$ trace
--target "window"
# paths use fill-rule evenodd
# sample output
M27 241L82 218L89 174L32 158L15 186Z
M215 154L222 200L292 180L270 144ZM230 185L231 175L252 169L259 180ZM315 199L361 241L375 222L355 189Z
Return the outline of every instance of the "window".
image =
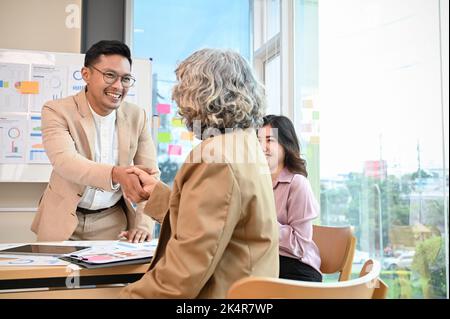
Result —
M174 72L178 63L195 51L207 47L229 49L235 50L250 60L250 2L245 0L194 0L190 1L180 0L133 0L133 48L134 56L153 58L153 100L152 105L154 117L153 122L158 127L154 131L155 142L157 142L158 160L164 182L171 183L180 165L194 145L198 143L187 131L176 115L177 107L171 99L171 91L176 79Z
M267 0L265 8L266 8L267 26L266 37L266 41L276 35L280 32L280 0Z
M441 45L448 48L448 15L446 37L440 34L439 5L445 3L437 0L359 1L341 0L319 0L318 13L319 100L314 99L314 69L301 74L307 67L295 69L303 91L300 96L304 108L311 96L314 111L317 104L316 118L320 120L320 186L321 222L332 225L352 225L357 238L358 255L365 254L379 260L383 264L382 277L390 287L389 298L446 298L448 289L448 166L448 136L444 135L443 114L448 111L448 90L442 93L441 78ZM307 48L301 45L295 48L303 52ZM442 96L447 96L447 105L443 104ZM306 62L315 61L314 57L305 58ZM304 26L304 19L295 22ZM305 7L313 1L304 1ZM448 61L448 51L443 60ZM355 274L359 271L354 267Z
M267 107L266 114L282 114L281 83L282 83L281 64L281 0L253 0L254 11L253 22L254 20L253 37L254 59L254 65L256 73L260 80L265 86L267 101Z
M267 103L267 107L266 114L281 114L281 104L280 106L281 99L280 84L281 80L280 67L280 55L278 54L267 61L265 61L264 67L264 80L266 89Z
M307 160L309 179L316 197L320 200L321 214L319 223L332 226L351 225L357 238L357 248L353 271L355 277L366 258L377 258L383 266L382 278L389 284L389 298L448 298L448 148L448 1L432 0L398 1L366 0L215 0L198 0L186 2L182 0L134 0L133 44L135 56L153 58L154 87L153 98L153 114L159 114L158 153L164 180L170 181L194 142L186 139L185 129L177 125L175 107L170 99L176 64L195 50L206 46L233 48L248 58L252 58L257 75L265 85L269 105L267 113L287 115L292 119L300 139L302 156Z
M294 44L294 55L292 68L294 69L293 82L293 109L289 113L293 121L300 140L302 157L306 159L307 163L308 178L311 184L314 194L318 200L320 197L320 132L319 91L319 67L318 63L319 59L318 30L319 23L318 8L318 0L303 1L297 0L294 3L294 24L293 22L294 33L292 37Z

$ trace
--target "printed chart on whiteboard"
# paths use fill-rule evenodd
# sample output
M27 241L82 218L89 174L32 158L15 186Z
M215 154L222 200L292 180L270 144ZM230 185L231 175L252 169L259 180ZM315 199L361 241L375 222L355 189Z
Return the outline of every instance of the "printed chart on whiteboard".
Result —
M28 128L28 152L27 163L36 163L45 164L49 163L49 160L44 149L42 141L41 120L41 114L32 114L28 122L29 123Z
M26 155L25 151L26 139L25 135L26 121L26 115L12 115L0 117L0 162L5 163L24 163Z
M28 112L28 92L33 91L35 84L31 81L29 81L29 65L24 64L4 63L0 63L0 112Z
M64 66L38 65L32 65L32 81L36 82L38 87L38 91L31 95L31 99L30 112L40 112L43 106L46 101L59 99L67 95L67 68Z

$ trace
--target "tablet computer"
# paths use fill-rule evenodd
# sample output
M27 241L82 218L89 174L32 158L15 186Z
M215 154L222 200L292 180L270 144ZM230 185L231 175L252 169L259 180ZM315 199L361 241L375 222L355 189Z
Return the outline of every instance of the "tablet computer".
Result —
M70 254L84 249L92 248L88 246L75 246L53 245L31 244L26 244L24 245L18 246L2 250L0 250L0 253L16 255L17 254L34 255L57 256L66 254Z

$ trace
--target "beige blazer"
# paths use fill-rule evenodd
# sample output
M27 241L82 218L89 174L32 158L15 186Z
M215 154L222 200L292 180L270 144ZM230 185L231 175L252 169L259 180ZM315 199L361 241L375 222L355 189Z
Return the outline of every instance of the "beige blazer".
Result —
M279 271L278 227L271 180L268 167L254 130L223 134L204 141L190 153L175 178L172 192L164 184L158 183L145 208L145 212L159 220L164 219L157 249L149 270L140 280L125 287L120 294L121 298L225 298L227 290L236 280L249 276L259 276L278 277Z
M88 105L84 89L76 95L54 101L47 102L42 108L42 128L44 148L53 167L49 183L42 196L39 204L38 211L32 223L31 230L36 233L38 241L54 241L67 240L73 233L78 223L76 208L87 186L91 186L107 191L112 191L111 177L112 165L94 162L95 125L93 117ZM157 168L157 162L155 148L152 141L145 111L137 106L123 101L118 109L116 118L118 131L119 159L119 166L144 165L148 167ZM136 210L127 202L124 208L127 214L128 228L140 228L152 231L153 221L143 213L144 202Z

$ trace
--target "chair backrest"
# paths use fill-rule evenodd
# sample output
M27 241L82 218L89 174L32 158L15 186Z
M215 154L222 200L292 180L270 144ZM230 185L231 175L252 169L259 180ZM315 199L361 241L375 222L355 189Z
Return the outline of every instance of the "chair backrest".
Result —
M374 292L372 299L385 299L387 295L388 289L388 287L386 283L380 278L378 278L376 282L377 286ZM371 258L364 263L364 264L360 271L359 277L361 278L362 277L369 274L373 267L373 262L374 262Z
M232 299L296 299L370 299L385 298L388 288L379 278L381 268L379 262L372 260L368 260L363 267L362 276L358 278L346 281L329 283L310 282L264 277L250 277L241 279L234 283L228 291L227 298Z
M350 279L352 266L356 243L356 239L353 235L350 227L334 227L313 225L313 240L318 247L321 259L321 265L320 269L322 273L327 274L339 273L339 281L345 281Z

